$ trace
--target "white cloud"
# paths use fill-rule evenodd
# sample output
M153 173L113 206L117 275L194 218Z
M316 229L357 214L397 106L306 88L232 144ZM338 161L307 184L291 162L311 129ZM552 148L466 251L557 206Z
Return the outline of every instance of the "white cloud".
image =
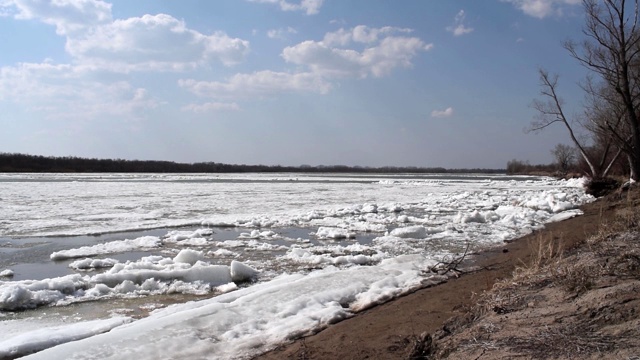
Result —
M73 63L90 69L122 72L137 71L178 71L193 68L207 64L212 61L218 61L227 66L241 62L249 51L249 41L230 37L222 31L207 35L188 28L184 22L166 14L148 15L115 20L112 19L111 4L98 0L56 0L52 1L32 0L0 0L0 11L5 12L10 11L15 19L32 19L56 26L56 33L66 38L66 50L73 58Z
M286 11L304 11L307 15L311 15L318 14L320 9L323 4L324 0L302 0L298 3L293 3L289 1L285 0L247 0L251 2L274 4L279 5L281 10Z
M447 109L443 110L435 110L431 112L431 117L440 118L445 118L453 116L454 110L452 107L448 107Z
M470 33L474 31L474 29L470 27L466 27L464 24L465 18L465 14L464 10L460 10L456 16L455 16L453 25L446 28L447 31L452 32L455 36L459 36Z
M305 92L327 94L332 88L331 79L346 77L358 77L363 78L371 75L377 77L388 75L396 67L410 67L417 52L430 50L433 45L424 43L420 38L394 35L410 33L412 30L391 27L373 28L359 26L349 30L340 29L336 32L327 34L322 41L306 41L284 49L282 53L283 59L290 63L307 67L309 71L281 72L265 70L252 73L242 73L234 75L226 81L199 81L195 79L182 79L178 81L179 86L201 97L219 100L255 97L267 97L286 92ZM364 47L360 50L345 48L346 44Z
M65 49L71 57L70 64L55 64L49 60L39 63L23 63L0 68L0 99L19 104L27 111L42 112L49 119L72 119L87 120L112 115L124 120L140 118L143 109L153 109L161 103L149 95L146 89L134 85L112 75L105 77L103 72L160 71L180 71L209 65L215 61L230 66L243 60L249 50L249 42L218 32L207 35L188 28L184 22L169 15L161 14L112 20L111 4L98 0L0 0L0 14L20 20L38 21L55 26L56 33L66 39ZM212 110L216 106L222 110L222 105L205 104L198 107L193 107L192 111Z
M47 24L56 26L56 32L60 35L68 35L77 31L101 24L109 23L112 19L111 8L111 4L98 0L59 0L51 1L29 0L5 0L0 5L0 12L6 13L12 13L16 19L37 19Z
M236 111L241 110L237 103L208 102L203 104L189 104L181 108L184 111L198 113L205 113L221 111Z
M325 34L322 43L328 46L346 46L353 42L369 44L379 41L380 37L401 33L411 33L412 29L392 27L372 28L364 25L360 25L350 29L346 30L342 28L336 31Z
M180 79L178 85L197 95L203 97L219 99L224 98L233 98L255 96L269 96L276 93L289 92L311 92L323 94L327 93L331 88L330 84L316 74L308 73L298 73L292 74L283 72L265 71L267 70L246 74L237 74L233 76L226 82L217 82L199 81L192 79Z
M115 81L104 83L89 79L80 68L65 64L54 64L46 62L40 64L26 63L0 68L0 100L6 100L19 104L28 111L44 112L47 118L56 119L69 119L88 120L105 115L113 115L126 118L138 118L140 110L154 108L160 105L158 101L148 96L146 89L133 87L128 81Z
M288 34L296 34L297 32L294 28L290 27L285 28L287 29L280 28L282 29L276 29L268 30L266 35L270 38L275 39L279 39L283 40L286 39Z
M324 40L319 42L309 40L284 49L282 55L286 62L309 67L311 71L327 77L335 77L352 76L364 78L370 75L377 77L388 75L392 70L398 67L408 67L412 65L411 61L419 51L429 51L434 45L426 44L418 38L402 36L389 36L389 34L397 32L410 32L410 29L400 29L388 27L374 29L363 26L359 26L349 30L341 30L325 35ZM353 49L335 47L348 45L352 42L361 43L369 46L360 51Z
M577 5L581 3L581 0L501 0L510 3L522 11L527 15L541 19L550 16L562 16L569 7Z
M82 37L67 38L66 50L77 59L78 63L96 68L122 72L137 71L183 70L197 67L213 59L217 60L228 66L239 63L249 51L249 41L232 38L221 32L205 35L187 28L184 22L165 14L147 15L120 20L96 28Z

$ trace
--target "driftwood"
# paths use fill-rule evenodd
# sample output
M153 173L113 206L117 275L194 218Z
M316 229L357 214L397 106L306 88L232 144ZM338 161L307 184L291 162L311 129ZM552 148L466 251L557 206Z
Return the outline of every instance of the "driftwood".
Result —
M430 273L434 273L440 275L446 275L450 272L453 272L453 275L457 277L461 274L467 272L458 268L460 264L464 261L469 252L470 244L471 243L467 243L466 247L462 255L458 257L445 256L444 258L434 265L428 268L426 272Z

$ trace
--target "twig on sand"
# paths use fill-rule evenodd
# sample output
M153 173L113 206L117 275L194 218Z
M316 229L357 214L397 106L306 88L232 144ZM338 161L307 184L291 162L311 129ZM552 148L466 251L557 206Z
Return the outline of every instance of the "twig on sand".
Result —
M433 266L429 267L427 271L431 273L435 273L439 275L445 275L451 272L457 277L461 274L467 272L457 267L463 262L467 255L470 247L470 243L468 242L464 251L462 255L451 259L450 257L446 256L440 261Z

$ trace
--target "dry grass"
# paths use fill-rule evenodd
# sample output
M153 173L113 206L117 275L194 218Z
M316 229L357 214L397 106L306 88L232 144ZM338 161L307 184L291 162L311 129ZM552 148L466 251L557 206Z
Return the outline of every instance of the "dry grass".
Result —
M552 232L545 235L540 234L535 240L529 242L528 246L533 254L528 261L521 261L521 265L517 266L514 271L511 281L523 284L532 284L545 277L545 272L542 271L545 267L556 266L562 262L564 252L564 248L562 238L554 236Z
M531 257L516 267L511 278L506 279L496 282L490 290L479 295L475 306L471 312L472 316L468 320L473 321L490 312L501 314L509 313L523 308L532 300L530 296L523 296L512 290L517 287L522 286L534 287L547 285L551 280L550 273L558 272L554 270L561 266L564 253L562 238L554 236L551 232L545 235L541 234L529 243Z
M583 247L569 250L564 249L562 237L551 234L539 235L529 243L531 256L514 269L513 277L497 282L490 290L478 295L476 304L463 316L452 320L446 325L448 331L434 333L434 345L438 350L434 358L509 358L513 357L536 358L584 358L597 359L618 354L621 348L635 354L639 347L640 302L638 298L640 273L640 192L635 194L621 193L615 200L603 204L603 211L616 211L613 220L605 221L601 215L599 229L595 235L587 238Z

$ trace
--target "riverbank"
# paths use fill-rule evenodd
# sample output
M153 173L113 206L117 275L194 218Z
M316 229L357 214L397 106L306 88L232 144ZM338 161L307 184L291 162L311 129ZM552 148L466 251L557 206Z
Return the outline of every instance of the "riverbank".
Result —
M544 336L556 339L558 353L545 353L544 341L536 344L518 340L540 332L539 325L562 324L565 318L552 311L562 304L567 316L574 310L581 314L589 309L603 326L613 326L597 310L599 297L586 298L578 274L591 274L586 263L584 270L575 273L577 290L568 291L549 279L552 272L547 267L570 269L575 257L588 258L599 251L595 245L604 246L612 256L620 256L623 250L614 246L628 243L628 241L607 242L590 240L597 236L614 239L628 227L638 225L632 218L639 211L640 191L635 190L619 195L614 194L583 206L584 215L561 222L548 224L546 228L483 254L477 260L481 270L450 280L444 284L420 290L391 302L373 308L332 326L314 335L296 341L257 358L263 359L409 359L414 354L416 358L507 358L520 355L525 358L548 357L555 358L565 356L599 354L611 348L607 344L619 342L609 335L608 341L598 340L599 329L588 324L582 324L586 343L605 344L599 347L576 344L574 353L564 350L563 344L579 338L579 334L573 333L568 338L561 327L537 338L544 340ZM589 289L594 291L614 283L615 273L606 275L607 281L589 277ZM624 320L630 329L630 338L622 340L633 349L639 338L627 321L637 322L638 311ZM486 299L506 299L518 299L519 308L508 305L514 300L506 300L495 307ZM517 268L522 276L526 269L528 282L510 280ZM542 288L559 293L545 295L544 299L535 297ZM629 291L637 298L639 286L629 283ZM627 267L640 266L631 256ZM547 258L540 255L544 248L552 250ZM499 329L512 332L496 338ZM624 254L635 253L635 249L624 249ZM536 312L525 312L531 307L538 307ZM478 343L478 334L484 335L482 343ZM572 276L567 275L563 281L568 282ZM514 348L512 344L523 344Z

